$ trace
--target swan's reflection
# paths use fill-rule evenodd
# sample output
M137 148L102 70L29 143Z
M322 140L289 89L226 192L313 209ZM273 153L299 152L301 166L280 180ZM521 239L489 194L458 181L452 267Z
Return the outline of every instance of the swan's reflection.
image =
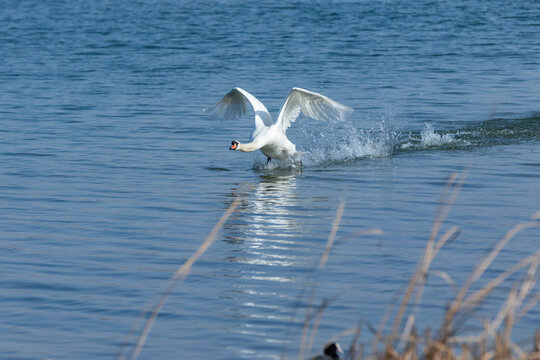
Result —
M229 290L226 295L231 299L232 308L229 317L230 330L242 336L246 344L246 348L231 349L237 352L240 358L254 358L255 353L245 357L245 352L254 348L267 349L268 353L258 350L258 355L265 358L276 357L286 340L284 334L291 321L291 303L294 302L299 281L303 276L297 271L306 265L306 248L301 244L305 230L302 225L303 213L297 190L298 172L273 172L259 175L258 183L247 194L244 201L224 227L224 241L230 245L226 256Z
M292 322L300 325L301 320L296 318L295 305L298 301L298 288L303 286L306 274L313 269L314 260L319 256L322 249L308 234L312 231L313 220L306 202L311 200L303 198L299 183L303 185L303 178L299 177L300 171L280 171L261 173L255 186L245 195L245 199L223 229L224 241L229 245L226 250L225 260L227 265L222 271L227 274L227 290L226 295L231 304L230 311L227 316L230 331L241 335L246 346L232 349L241 358L255 358L254 354L244 355L255 348L259 349L256 355L265 358L274 358L289 340L285 333ZM244 184L237 188L246 188ZM231 196L237 196L236 190Z
M248 194L235 219L228 224L225 241L231 244L240 244L237 250L241 252L244 256L234 256L227 259L232 262L242 262L255 265L278 266L290 266L294 264L296 257L290 249L296 246L295 238L302 232L301 225L298 221L300 213L296 191L297 183L297 174L286 173L272 174L261 175L260 180L255 189Z

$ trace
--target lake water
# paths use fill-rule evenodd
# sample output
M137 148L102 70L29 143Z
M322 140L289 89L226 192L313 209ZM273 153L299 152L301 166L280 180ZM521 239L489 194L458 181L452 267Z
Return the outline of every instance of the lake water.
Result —
M467 178L442 231L458 224L462 234L440 252L431 268L447 273L459 287L477 263L514 224L528 220L540 207L540 4L536 1L298 1L294 2L250 1L24 1L0 1L0 346L2 359L110 359L116 356L133 325L140 332L139 314L156 303L173 272L193 254L234 198L243 196L241 203L187 279L176 287L158 316L140 359L277 359L285 348L287 358L297 358L307 295L300 296L321 256L340 202L346 203L337 239L364 229L379 228L384 234L338 241L319 277L314 303L332 299L324 313L312 352L317 352L328 339L363 320L376 326L397 294L402 292L424 249L446 180L452 172L467 172ZM270 163L261 155L228 151L231 140L248 141L253 127L252 112L235 122L216 121L202 111L237 85L257 96L275 117L290 89L296 86L322 93L356 110L346 123L325 123L302 117L288 130L289 137L303 153L302 168ZM417 318L420 330L440 325L440 316L455 292L441 277L431 276ZM539 229L521 232L506 247L485 275L489 280L540 247ZM536 306L514 327L515 341L527 348L540 320L540 308ZM494 319L513 281L498 289L469 325L478 328L483 317ZM129 356L133 343L133 336L122 353Z

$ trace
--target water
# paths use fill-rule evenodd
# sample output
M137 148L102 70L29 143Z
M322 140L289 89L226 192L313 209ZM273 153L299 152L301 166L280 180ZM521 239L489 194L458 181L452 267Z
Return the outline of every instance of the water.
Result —
M381 228L385 234L339 241L319 278L315 301L334 299L324 313L313 351L317 351L327 339L365 319L376 326L396 294L402 291L424 248L446 179L453 172L467 172L466 182L443 229L458 224L462 234L437 256L433 268L447 273L458 286L504 233L539 210L540 108L540 6L537 2L445 1L366 1L304 2L214 1L203 4L181 1L109 1L79 2L32 0L0 3L0 86L0 236L0 323L2 359L85 359L114 358L141 312L156 302L171 275L196 249L235 197L245 197L210 248L194 266L192 274L172 292L151 332L140 358L276 359L286 347L288 359L296 357L307 298L298 293L312 277L341 201L346 201L338 239L362 229ZM234 86L240 86L257 96L276 115L291 87L298 86L324 94L356 109L347 123L326 124L301 117L289 130L288 135L303 153L302 168L282 164L264 165L264 156L227 151L231 139L247 140L253 128L251 115L232 123L211 119L203 112ZM434 327L454 291L440 277L431 276L418 319L419 327ZM489 280L539 247L538 229L525 231L510 242L485 276ZM526 349L540 320L538 305L515 327L514 336ZM479 316L494 318L512 282L495 291L493 301L485 305Z

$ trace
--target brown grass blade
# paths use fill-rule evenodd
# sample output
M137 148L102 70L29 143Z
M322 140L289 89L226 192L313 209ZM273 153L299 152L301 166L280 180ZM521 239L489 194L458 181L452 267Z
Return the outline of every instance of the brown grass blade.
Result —
M198 249L173 275L170 280L166 290L160 298L152 313L146 322L141 335L140 335L130 359L135 360L137 359L147 339L153 325L161 309L176 285L187 277L191 271L191 267L210 246L214 241L218 233L228 219L235 210L243 198L238 196L231 204L221 217L207 237Z
M540 260L540 250L534 254L520 261L502 274L497 277L488 283L486 286L472 294L470 297L463 301L462 306L459 308L467 310L473 308L479 303L490 293L499 285L504 281L510 276L522 268Z
M437 214L432 227L429 239L427 243L423 258L421 259L417 268L410 281L399 308L392 327L391 333L388 339L387 348L397 339L397 332L402 321L406 309L415 290L418 288L421 295L429 267L436 253L443 245L437 246L435 242L441 227L449 213L462 187L466 177L464 173L459 180L458 174L452 173L449 177L442 196ZM443 238L445 243L451 237L455 230L447 232L447 236Z
M534 227L538 227L538 223L533 221L516 225L510 230L503 237L486 257L485 257L471 274L450 306L445 316L445 322L442 330L444 334L451 334L451 323L457 313L464 308L464 299L470 288L473 283L480 278L485 271L508 242L518 233L526 229ZM476 300L479 300L489 294L493 288L488 286L476 293L476 296L481 296ZM527 264L529 264L531 260L530 256L528 261ZM476 298L468 298L471 300ZM526 264L519 267L526 266ZM514 272L518 270L519 269L515 269ZM485 294L482 296L479 294Z
M344 211L345 201L342 200L336 211L336 215L323 253L321 256L317 269L322 269L326 263L327 260L335 240L338 228ZM299 358L302 359L306 350L309 354L310 349L306 347L310 331L310 326L309 326L312 314L313 301L317 285L317 281L315 281L312 286L307 306L305 319L303 324L301 342L300 347Z

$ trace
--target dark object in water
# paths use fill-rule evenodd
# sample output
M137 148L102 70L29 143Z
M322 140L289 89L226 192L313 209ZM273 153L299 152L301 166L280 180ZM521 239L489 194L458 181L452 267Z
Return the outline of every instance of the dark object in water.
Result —
M312 358L309 359L311 360L323 360L340 359L339 354L339 353L343 353L343 352L339 344L337 343L332 342L332 343L327 344L324 349L324 355L318 355Z

